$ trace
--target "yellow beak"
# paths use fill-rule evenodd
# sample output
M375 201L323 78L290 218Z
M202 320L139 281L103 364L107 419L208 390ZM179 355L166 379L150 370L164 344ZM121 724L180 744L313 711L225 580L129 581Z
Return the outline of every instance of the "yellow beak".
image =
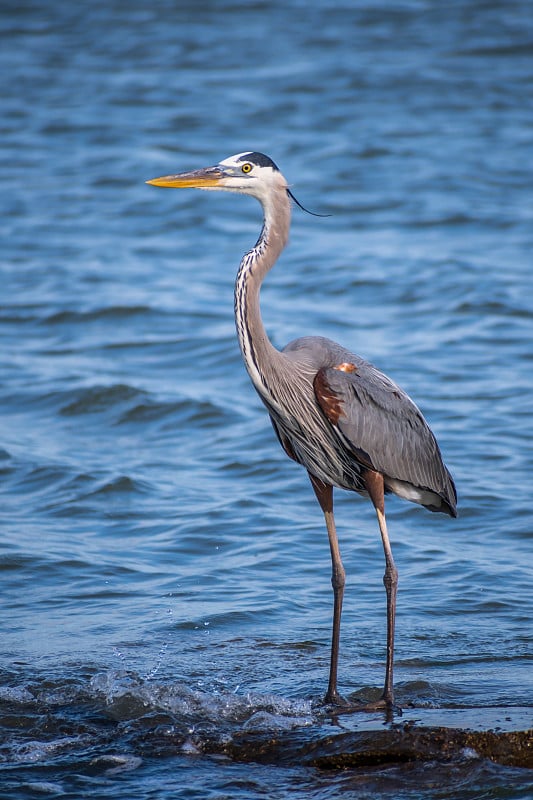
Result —
M146 183L156 186L171 188L207 188L220 186L224 175L223 171L218 167L209 167L183 173L156 178L146 181Z

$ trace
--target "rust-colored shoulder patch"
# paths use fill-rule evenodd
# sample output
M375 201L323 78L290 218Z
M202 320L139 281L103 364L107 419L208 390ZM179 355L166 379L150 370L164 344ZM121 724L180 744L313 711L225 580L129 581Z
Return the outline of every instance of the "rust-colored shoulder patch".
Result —
M350 362L344 362L333 367L333 368L339 371L342 371L348 373L352 373L357 371L356 365Z
M339 398L332 389L328 383L326 377L326 368L321 368L316 374L313 383L315 394L320 407L327 418L332 424L336 425L343 412L342 404Z

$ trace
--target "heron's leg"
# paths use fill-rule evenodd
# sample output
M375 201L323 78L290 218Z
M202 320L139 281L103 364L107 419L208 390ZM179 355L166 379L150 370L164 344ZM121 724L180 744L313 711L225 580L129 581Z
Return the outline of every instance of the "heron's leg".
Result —
M365 485L376 511L379 526L383 545L386 565L383 581L386 589L387 599L387 651L385 681L382 701L387 707L392 708L394 701L393 679L394 645L396 602L398 579L398 573L393 558L386 523L384 504L384 483L382 474L369 469L364 475Z
M309 473L310 480L321 508L324 514L329 540L332 564L332 576L331 580L334 594L334 604L330 668L328 688L325 697L325 702L341 705L345 702L337 691L337 677L342 607L345 583L345 572L340 555L333 511L333 487Z

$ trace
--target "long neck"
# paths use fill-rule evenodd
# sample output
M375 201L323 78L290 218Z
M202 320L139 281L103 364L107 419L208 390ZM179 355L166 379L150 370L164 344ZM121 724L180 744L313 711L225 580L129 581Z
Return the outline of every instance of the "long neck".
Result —
M271 382L269 378L276 364L282 357L269 340L261 318L259 295L262 282L268 271L272 268L288 240L290 221L290 202L286 191L278 192L273 201L263 204L264 218L263 227L259 238L254 248L245 254L240 264L235 286L235 316L237 332L243 358L248 372L256 389L264 397L270 395L268 387Z

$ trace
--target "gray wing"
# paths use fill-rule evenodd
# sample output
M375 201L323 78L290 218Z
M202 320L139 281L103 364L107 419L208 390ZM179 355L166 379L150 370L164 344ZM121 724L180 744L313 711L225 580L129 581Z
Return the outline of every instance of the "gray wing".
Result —
M334 367L324 367L317 372L313 384L317 400L325 415L336 430L344 445L362 465L379 472L389 479L389 488L399 494L398 488L403 483L437 496L428 502L417 500L433 510L440 510L456 516L456 493L452 478L444 464L436 439L419 410L406 393L385 375L367 362L357 359Z

